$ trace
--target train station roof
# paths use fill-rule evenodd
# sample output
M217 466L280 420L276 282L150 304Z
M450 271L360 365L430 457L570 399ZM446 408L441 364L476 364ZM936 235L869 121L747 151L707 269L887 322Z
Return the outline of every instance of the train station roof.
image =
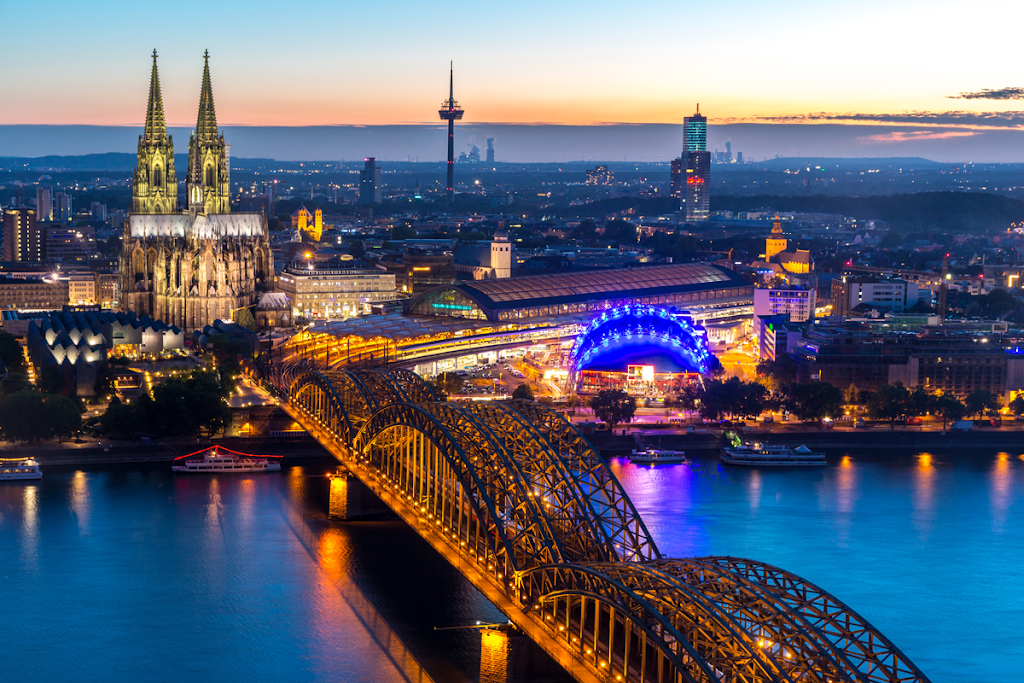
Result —
M455 304L433 303L439 293L450 292L461 295L460 300L470 300L493 321L500 311L514 309L533 309L593 302L635 300L698 292L752 288L751 284L730 269L706 263L689 263L575 272L461 282L433 289L413 299L408 306L412 313L445 315ZM442 309L438 312L427 310L431 306Z

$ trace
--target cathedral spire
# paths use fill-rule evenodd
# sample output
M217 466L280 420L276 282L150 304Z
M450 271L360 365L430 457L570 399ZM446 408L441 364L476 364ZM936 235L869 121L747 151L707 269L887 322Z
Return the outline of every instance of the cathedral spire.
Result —
M163 141L166 137L166 126L157 65L157 53L154 48L149 96L144 135L145 141L150 144L157 141Z
M204 53L204 69L200 97L196 136L202 142L216 141L218 135L216 117L209 68L209 54L207 49Z

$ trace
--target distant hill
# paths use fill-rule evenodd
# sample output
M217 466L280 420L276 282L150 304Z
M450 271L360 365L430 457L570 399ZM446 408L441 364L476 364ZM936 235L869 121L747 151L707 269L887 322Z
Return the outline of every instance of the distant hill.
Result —
M834 213L853 217L861 220L878 219L885 221L892 228L904 231L993 232L1006 230L1010 223L1024 221L1024 202L1000 195L977 192L932 192L884 196L844 197L823 196L801 197L788 197L773 195L749 196L712 196L711 209L715 211L744 211L758 209L812 213Z
M824 168L840 168L860 170L885 168L889 167L909 169L936 169L948 167L954 164L938 162L919 157L885 157L871 158L857 157L849 158L827 157L787 157L765 160L754 165L767 168L788 168L812 166L820 166Z

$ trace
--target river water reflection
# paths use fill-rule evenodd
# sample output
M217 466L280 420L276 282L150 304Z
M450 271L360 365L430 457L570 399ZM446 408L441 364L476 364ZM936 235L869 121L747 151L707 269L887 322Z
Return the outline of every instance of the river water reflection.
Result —
M783 567L834 594L882 631L936 683L1024 680L1024 590L1024 456L1017 453L969 452L934 454L878 451L830 457L828 468L785 469L724 467L713 457L678 466L642 467L618 459L612 465L664 554L677 557L718 555L747 557Z
M252 476L173 476L166 466L49 471L41 482L0 482L0 624L5 625L4 673L21 682L236 680L276 682L399 680L396 669L357 617L345 592L354 588L378 611L437 681L473 681L479 670L479 635L469 630L437 631L433 628L504 620L501 614L401 522L327 523L327 461L310 461L278 473ZM853 452L830 460L828 468L797 470L723 468L713 457L678 466L640 467L617 459L612 464L664 554L674 556L730 555L753 558L783 567L832 592L884 632L937 683L1024 680L1024 599L1020 588L1024 574L1024 461L1019 453L897 454Z

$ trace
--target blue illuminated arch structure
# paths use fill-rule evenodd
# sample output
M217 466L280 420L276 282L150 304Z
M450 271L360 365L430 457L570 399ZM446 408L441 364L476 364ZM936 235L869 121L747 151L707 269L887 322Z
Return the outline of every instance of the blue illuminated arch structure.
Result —
M670 351L694 372L707 376L711 367L711 354L707 346L706 333L703 327L693 322L688 314L667 307L639 304L631 304L606 310L594 319L585 331L578 336L570 354L568 366L568 389L575 392L578 387L582 371L597 357L616 344L633 340L641 341L646 340Z

